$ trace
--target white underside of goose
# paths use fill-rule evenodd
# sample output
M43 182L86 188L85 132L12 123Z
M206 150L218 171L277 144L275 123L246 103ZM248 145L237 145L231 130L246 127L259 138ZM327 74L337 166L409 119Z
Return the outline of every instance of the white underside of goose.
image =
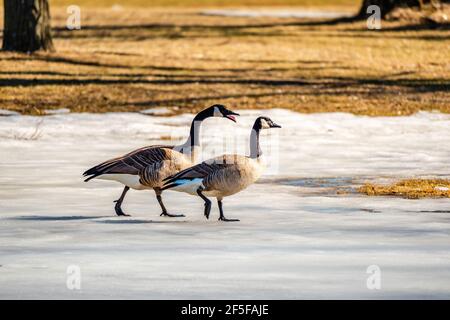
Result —
M193 195L198 195L197 191L200 187L204 187L202 181L203 183L203 178L198 178L194 179L181 179L176 181L177 184L178 185L170 189L175 191L184 192Z
M177 180L178 185L170 188L170 190L187 193L188 194L197 196L198 195L198 191L200 187L204 188L203 181L203 179L199 178L191 180L189 179L183 179ZM228 194L224 194L222 191L218 190L210 190L206 191L202 191L202 194L208 197L211 197L222 198L238 192L238 191ZM243 189L246 187L242 188Z
M107 180L116 181L120 183L133 189L138 190L150 189L150 187L141 184L140 182L140 178L138 175L124 174L103 174L93 179Z

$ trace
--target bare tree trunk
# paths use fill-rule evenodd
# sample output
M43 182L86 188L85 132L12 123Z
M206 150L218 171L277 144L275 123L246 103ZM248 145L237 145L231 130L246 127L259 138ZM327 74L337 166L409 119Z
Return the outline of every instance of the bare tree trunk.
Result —
M372 5L376 5L380 8L381 14L381 18L385 18L394 8L401 6L411 7L415 7L420 6L420 0L363 0L363 2L359 12L356 17L362 19L367 19L371 13L367 14L367 8Z
M381 14L381 18L384 18L387 14L391 12L398 3L400 1L394 0L363 0L363 1L362 5L358 14L358 18L359 17L363 19L367 18L370 14L367 13L367 8L372 5L376 5L380 8Z
M50 14L48 0L4 0L4 25L3 50L26 52L33 52L39 50L54 50L51 33L50 20Z

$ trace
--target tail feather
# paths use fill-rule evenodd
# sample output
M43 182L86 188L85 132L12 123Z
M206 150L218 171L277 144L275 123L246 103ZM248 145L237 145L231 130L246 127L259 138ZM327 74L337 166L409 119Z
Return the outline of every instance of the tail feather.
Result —
M114 160L107 161L93 167L89 169L83 173L83 176L86 176L96 174L102 172L102 173L112 167L116 165L118 161L118 159L112 159Z
M91 180L92 179L96 178L98 175L93 175L89 177L85 179L84 178L84 182L87 182Z
M113 167L117 164L116 161L112 162L113 161L109 161L100 164L89 169L83 173L83 177L88 177L83 181L87 182L90 180L95 178L103 174L109 169Z
M127 174L138 175L141 170L148 166L150 166L165 160L170 160L170 154L167 149L172 149L174 146L168 146L159 145L155 146L152 146L140 148L121 157L115 158L104 162L87 170L83 174L86 178L86 182L94 178L104 174Z
M160 189L163 191L177 186L180 184L174 183L166 185L165 185Z

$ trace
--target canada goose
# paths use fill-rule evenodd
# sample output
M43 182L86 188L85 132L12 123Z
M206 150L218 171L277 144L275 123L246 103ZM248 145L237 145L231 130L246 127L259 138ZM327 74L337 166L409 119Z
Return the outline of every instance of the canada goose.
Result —
M186 142L178 146L157 145L140 148L125 155L102 163L84 172L85 182L95 178L106 180L113 180L121 183L125 186L119 199L116 200L115 211L118 216L129 216L122 211L121 206L125 196L130 188L138 190L151 189L155 191L157 199L162 210L161 216L176 217L181 217L185 215L177 215L168 213L163 203L161 195L162 191L161 189L163 179L180 171L194 164L198 155L200 146L199 138L200 136L200 126L202 121L210 117L223 117L236 122L235 116L240 114L228 110L224 105L216 104L198 113L194 118L191 124L190 130L190 134Z
M258 117L255 122L252 129L250 139L250 157L233 154L216 157L183 170L172 176L164 179L164 185L162 190L171 189L176 191L185 192L192 195L199 195L205 202L204 215L209 218L211 207L211 202L206 196L217 197L220 214L219 220L226 221L240 221L237 219L226 219L223 213L222 202L224 197L232 195L246 188L257 180L262 173L264 166L261 160L262 153L260 148L259 139L259 134L261 129L277 128L282 128L267 117Z

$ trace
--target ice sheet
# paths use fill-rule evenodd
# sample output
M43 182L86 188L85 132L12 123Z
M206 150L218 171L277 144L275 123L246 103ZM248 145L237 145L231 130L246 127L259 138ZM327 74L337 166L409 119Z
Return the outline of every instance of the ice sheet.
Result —
M407 117L365 117L339 113L306 115L278 109L242 111L237 124L221 119L207 119L202 129L205 158L222 151L222 141L228 141L225 149L244 153L251 125L258 114L267 115L284 128L263 133L261 140L270 169L258 184L224 201L225 215L242 220L238 224L217 222L218 212L215 204L209 222L202 215L203 204L200 199L174 192L163 193L166 205L173 213L185 213L187 218L175 219L159 217L160 210L151 191L130 191L123 206L132 218L114 217L112 201L119 197L122 187L114 182L102 181L82 182L81 173L90 166L145 145L184 141L192 115L188 114L172 117L156 117L135 113L85 114L60 114L43 117L21 116L0 117L0 298L237 298L450 298L450 199L410 200L386 197L366 197L352 193L336 194L338 188L351 188L367 180L382 181L412 176L449 178L450 174L450 116L438 113L421 113ZM66 268L71 265L79 266L81 271L81 290L68 290ZM369 290L366 285L369 265L378 265L381 271L381 290Z

